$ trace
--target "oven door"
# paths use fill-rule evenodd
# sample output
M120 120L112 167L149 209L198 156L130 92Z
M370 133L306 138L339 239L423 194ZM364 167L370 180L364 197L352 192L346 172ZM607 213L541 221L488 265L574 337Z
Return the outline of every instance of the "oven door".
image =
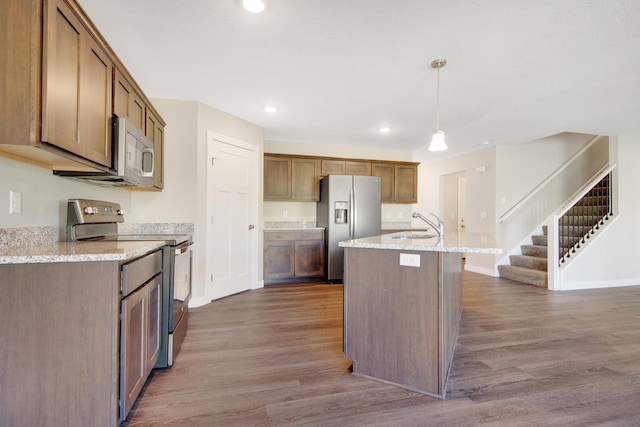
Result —
M175 247L174 281L173 298L173 317L170 332L174 330L187 309L188 304L191 294L192 255L192 253L188 245Z

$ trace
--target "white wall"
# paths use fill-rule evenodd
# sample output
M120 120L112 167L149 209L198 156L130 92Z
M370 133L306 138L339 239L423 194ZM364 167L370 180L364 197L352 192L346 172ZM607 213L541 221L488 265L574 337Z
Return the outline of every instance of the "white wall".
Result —
M263 132L262 128L199 102L162 99L152 99L153 103L167 124L165 131L165 165L164 172L165 188L162 192L152 193L133 193L131 222L188 222L194 224L192 307L211 302L207 292L206 267L206 208L207 204L206 181L206 132L210 131L254 145L262 152L263 146ZM258 280L262 281L262 251L258 249ZM258 230L258 248L262 248L262 230L261 225ZM262 162L259 162L259 177L262 177ZM262 200L262 188L259 188L259 200ZM259 218L263 218L260 207Z
M447 180L446 176L453 174L466 175L466 231L470 233L481 233L493 237L495 233L496 165L496 148L488 147L477 151L432 163L428 163L429 153L426 148L420 150L415 153L414 161L420 161L419 172L419 194L416 209L424 214L432 212L440 216L445 216L445 200L447 193L445 188ZM494 256L477 254L467 254L465 268L472 271L490 275L494 275ZM414 220L414 226L418 227L422 225L420 220ZM456 230L449 224L450 229L445 229L447 233ZM484 172L476 172L477 167L484 167Z
M622 135L610 139L612 148L610 154L611 162L617 164L614 186L618 187L618 208L613 221L602 234L597 237L597 241L577 253L573 261L561 272L563 285L563 289L579 289L615 286L640 285L640 265L637 251L640 240L640 198L638 190L640 186L640 135Z
M85 198L118 202L128 211L131 206L131 191L112 187L103 187L56 176L48 169L19 161L0 157L0 223L0 228L8 228L50 226L58 227L60 240L66 240L67 200L71 198ZM21 193L22 205L22 214L9 214L9 191L17 191Z

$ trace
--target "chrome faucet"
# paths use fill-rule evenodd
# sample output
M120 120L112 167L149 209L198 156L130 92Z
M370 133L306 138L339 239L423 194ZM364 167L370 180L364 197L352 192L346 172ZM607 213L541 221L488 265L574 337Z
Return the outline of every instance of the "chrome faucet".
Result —
M444 238L445 231L444 230L444 223L441 218L432 213L429 214L437 219L437 224L427 218L418 212L413 212L412 217L421 219L431 226L438 234L440 239Z

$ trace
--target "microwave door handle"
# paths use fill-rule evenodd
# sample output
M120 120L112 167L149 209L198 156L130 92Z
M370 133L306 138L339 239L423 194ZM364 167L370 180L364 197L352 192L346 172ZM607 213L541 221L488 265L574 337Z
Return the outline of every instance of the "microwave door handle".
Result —
M151 148L144 148L142 154L143 157L142 162L142 171L141 171L143 176L153 176L154 170L154 150ZM151 171L145 171L144 169L145 163L146 165L145 158L148 156L152 157L151 158L150 163L151 167Z

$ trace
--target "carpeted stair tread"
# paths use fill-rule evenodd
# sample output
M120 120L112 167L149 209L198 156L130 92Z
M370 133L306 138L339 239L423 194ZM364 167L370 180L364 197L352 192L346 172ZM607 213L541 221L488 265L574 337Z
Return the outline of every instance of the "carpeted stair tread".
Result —
M547 280L548 276L546 271L542 271L518 266L508 265L500 265L498 268L500 277L509 279L529 284L541 287L547 288Z
M539 270L542 271L547 271L547 258L523 255L510 255L509 257L511 266L516 266Z
M548 236L546 235L532 235L531 237L533 245L540 246L547 246L548 244Z
M535 245L522 245L521 247L522 255L534 256L535 257L546 258L547 256L547 246Z

